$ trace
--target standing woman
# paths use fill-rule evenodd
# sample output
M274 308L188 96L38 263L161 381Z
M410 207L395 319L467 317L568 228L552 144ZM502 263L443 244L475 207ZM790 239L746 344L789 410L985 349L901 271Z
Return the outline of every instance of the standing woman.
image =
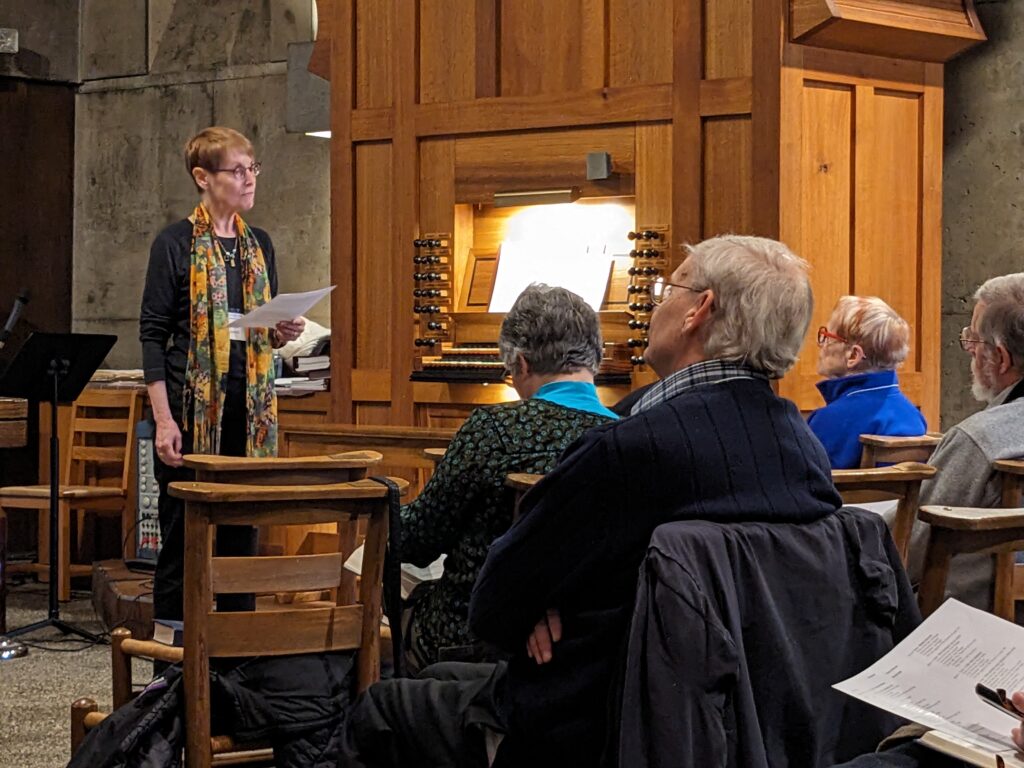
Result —
M272 350L299 336L305 321L281 322L273 329L229 329L229 321L269 301L278 292L274 248L267 232L248 226L239 214L252 208L259 167L250 141L236 130L211 126L193 137L185 147L186 165L201 198L190 215L162 230L153 241L142 300L140 326L145 379L156 425L156 477L160 488L159 515L162 543L154 579L154 617L181 620L183 611L184 503L166 493L169 483L192 479L192 473L181 465L183 454L194 453L260 457L276 455L277 417ZM217 533L217 552L223 556L251 554L255 547L255 529L243 526L220 526ZM244 610L253 608L253 596L219 596L218 610Z

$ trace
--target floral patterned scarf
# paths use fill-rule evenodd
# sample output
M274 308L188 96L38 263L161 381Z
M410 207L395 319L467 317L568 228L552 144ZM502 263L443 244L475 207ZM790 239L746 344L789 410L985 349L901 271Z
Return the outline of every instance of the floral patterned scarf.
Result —
M226 268L219 240L215 237L209 212L204 203L200 203L189 218L193 225L190 270L190 337L184 398L184 423L188 423L190 406L194 414L194 451L203 454L218 454L220 449L221 425L229 367L230 345ZM274 391L274 373L269 329L251 329L247 330L246 353L246 402L247 424L246 455L252 457L275 456L277 446L277 406ZM263 253L253 231L236 214L235 222L239 238L239 251L242 267L243 311L247 312L271 300L270 287Z

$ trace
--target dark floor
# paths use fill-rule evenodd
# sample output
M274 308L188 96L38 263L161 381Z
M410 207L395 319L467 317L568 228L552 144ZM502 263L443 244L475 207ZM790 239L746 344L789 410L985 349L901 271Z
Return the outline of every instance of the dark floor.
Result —
M23 658L0 662L0 768L53 768L67 764L70 751L69 717L70 705L76 698L87 696L95 699L103 711L110 711L111 690L109 645L95 646L65 637L53 629L47 629L18 639L32 644L29 655ZM46 585L26 583L9 589L7 623L10 630L39 620L46 617L47 598ZM75 591L72 602L61 604L61 618L93 633L105 633L95 614L87 591ZM135 669L136 681L146 681L151 670L151 664L139 661Z

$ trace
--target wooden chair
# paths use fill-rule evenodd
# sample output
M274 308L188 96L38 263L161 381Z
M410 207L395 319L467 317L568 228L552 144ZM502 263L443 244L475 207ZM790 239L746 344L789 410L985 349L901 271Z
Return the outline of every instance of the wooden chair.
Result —
M115 633L113 647L115 705L131 698L130 655L145 655L170 661L183 659L187 730L186 763L191 768L212 765L214 755L246 750L228 737L210 735L210 659L357 650L356 685L360 692L379 678L382 575L388 523L388 489L370 479L340 483L301 485L251 485L197 482L172 484L170 493L186 501L184 649L172 649L150 641L134 641L123 631ZM216 525L302 524L331 522L342 525L358 519L368 520L363 576L357 590L355 576L343 568L350 551L339 536L339 550L323 554L277 557L213 557L213 533ZM337 600L257 607L256 612L213 612L215 593L304 591L336 589ZM104 717L88 699L72 704L72 742ZM266 759L268 752L248 750L240 759ZM409 486L405 480L397 480L404 493Z
M919 437L897 437L865 434L860 436L862 447L861 468L869 468L884 464L894 464L902 462L927 462L941 440L942 433L931 432Z
M919 602L922 614L927 616L939 607L944 599L950 561L955 554L992 553L997 555L994 613L1010 621L1014 621L1013 562L1015 552L1024 549L1024 508L972 508L937 506L922 506L918 518L932 526L925 561L924 572L919 591Z
M91 574L91 565L71 564L71 512L79 512L78 528L80 545L86 512L121 516L123 537L127 539L134 525L133 462L135 427L139 414L139 392L135 390L87 388L72 405L70 441L62 442L63 450L58 512L59 535L58 598L62 601L70 600L71 576ZM49 521L50 485L10 486L0 488L0 516L14 509L37 510L39 523L37 562L29 564L11 564L9 572L26 571L47 573L49 560Z
M1024 512L1021 495L1024 484L1024 461L1014 460L994 461L993 468L1002 478L1002 508L972 508L937 506L922 507L919 517L932 526L919 595L922 613L927 616L943 602L950 561L955 554L988 553L996 555L994 594L994 613L1010 621L1015 621L1017 599L1024 599L1024 568L1016 565L1016 553L1024 549Z
M937 474L937 468L925 464L914 462L902 462L891 466L832 471L833 481L845 504L890 500L898 500L895 519L892 525L892 535L904 566L907 562L911 533L918 514L921 483Z

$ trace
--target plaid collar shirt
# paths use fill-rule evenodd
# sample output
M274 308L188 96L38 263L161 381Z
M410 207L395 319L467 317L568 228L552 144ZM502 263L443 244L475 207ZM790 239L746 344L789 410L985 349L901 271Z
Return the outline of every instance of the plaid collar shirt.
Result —
M769 377L763 372L741 363L722 360L706 360L683 368L656 382L631 409L631 415L645 411L670 399L696 386L719 383L736 379L757 379L768 381Z

